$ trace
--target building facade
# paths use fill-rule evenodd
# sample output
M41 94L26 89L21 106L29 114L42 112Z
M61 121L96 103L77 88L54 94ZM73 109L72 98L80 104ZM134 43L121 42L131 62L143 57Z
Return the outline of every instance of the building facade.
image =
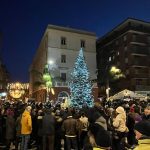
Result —
M83 50L85 58L90 74L90 79L92 80L96 79L96 37L95 33L70 28L66 27L62 27L53 25L48 25L48 26L43 36L38 49L37 50L34 58L30 68L30 95L34 95L34 93L38 93L40 92L35 92L41 90L43 94L43 87L39 86L42 78L41 79L45 63L46 64L48 64L53 83L53 88L55 88L55 96L51 95L52 99L56 100L60 97L65 97L65 95L70 95L69 92L68 84L70 79L70 74L74 66L75 61L81 47ZM37 94L35 94L35 96L37 100L39 96L42 99L44 99L43 95L37 96Z
M115 66L119 68L125 76L125 78L118 80L114 81L110 81L110 86L112 82L112 88L111 86L109 91L113 94L124 89L127 89L140 92L143 91L149 93L150 89L150 23L139 20L129 18L123 22L109 32L105 35L97 40L97 58L98 80L98 84L100 88L103 93L106 89L106 82L109 78L109 73L108 73L111 66ZM115 86L113 86L114 83Z
M7 86L8 81L9 83L9 75L8 71L6 67L2 61L2 42L3 36L2 38L2 34L0 31L0 98L2 98L6 96Z

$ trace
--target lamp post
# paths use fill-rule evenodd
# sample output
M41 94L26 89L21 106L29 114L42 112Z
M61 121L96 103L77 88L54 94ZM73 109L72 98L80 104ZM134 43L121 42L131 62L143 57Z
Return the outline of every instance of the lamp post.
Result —
M122 78L126 77L125 76L121 71L121 69L120 69L115 66L111 66L108 72L106 84L106 95L108 100L110 93L111 88L110 90L110 86L109 84L110 80L109 82L110 75L112 79L115 80Z
M43 72L43 80L45 84L46 88L46 94L47 92L46 97L46 101L49 101L49 93L52 86L52 81L49 69L49 65L47 64L45 64Z

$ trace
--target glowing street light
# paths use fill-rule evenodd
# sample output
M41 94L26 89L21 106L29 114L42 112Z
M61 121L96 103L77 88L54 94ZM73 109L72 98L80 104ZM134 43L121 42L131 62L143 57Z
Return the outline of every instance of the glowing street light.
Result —
M48 102L49 98L49 92L52 86L52 80L49 69L49 65L47 63L44 67L43 76L43 80L45 84L47 92L47 96L46 99Z

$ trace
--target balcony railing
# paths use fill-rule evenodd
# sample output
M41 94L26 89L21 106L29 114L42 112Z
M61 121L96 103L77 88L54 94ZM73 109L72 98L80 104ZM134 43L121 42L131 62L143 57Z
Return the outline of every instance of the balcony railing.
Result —
M134 54L132 53L136 54L149 55L149 53L148 49L144 48L143 49L139 49L131 48L131 53Z
M67 82L55 82L55 85L53 86L58 87L68 87L69 85L69 83Z
M136 90L141 91L150 91L150 86L144 85L136 85Z
M147 61L145 60L134 60L132 63L133 66L143 66L148 67L149 65Z
M132 40L132 42L145 43L147 43L147 41L145 37L133 37Z
M133 73L132 72L131 77L135 77L136 75L136 78L149 78L149 74L147 73L148 74L144 73Z

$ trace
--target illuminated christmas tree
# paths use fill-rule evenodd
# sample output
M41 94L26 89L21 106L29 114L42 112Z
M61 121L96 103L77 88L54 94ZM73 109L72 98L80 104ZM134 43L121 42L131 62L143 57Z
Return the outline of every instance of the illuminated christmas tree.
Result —
M84 106L92 107L93 105L92 87L92 85L89 79L89 72L87 68L83 54L83 50L81 49L80 49L78 57L77 57L73 71L71 74L70 90L71 94L71 106L73 107L77 107L82 108Z

